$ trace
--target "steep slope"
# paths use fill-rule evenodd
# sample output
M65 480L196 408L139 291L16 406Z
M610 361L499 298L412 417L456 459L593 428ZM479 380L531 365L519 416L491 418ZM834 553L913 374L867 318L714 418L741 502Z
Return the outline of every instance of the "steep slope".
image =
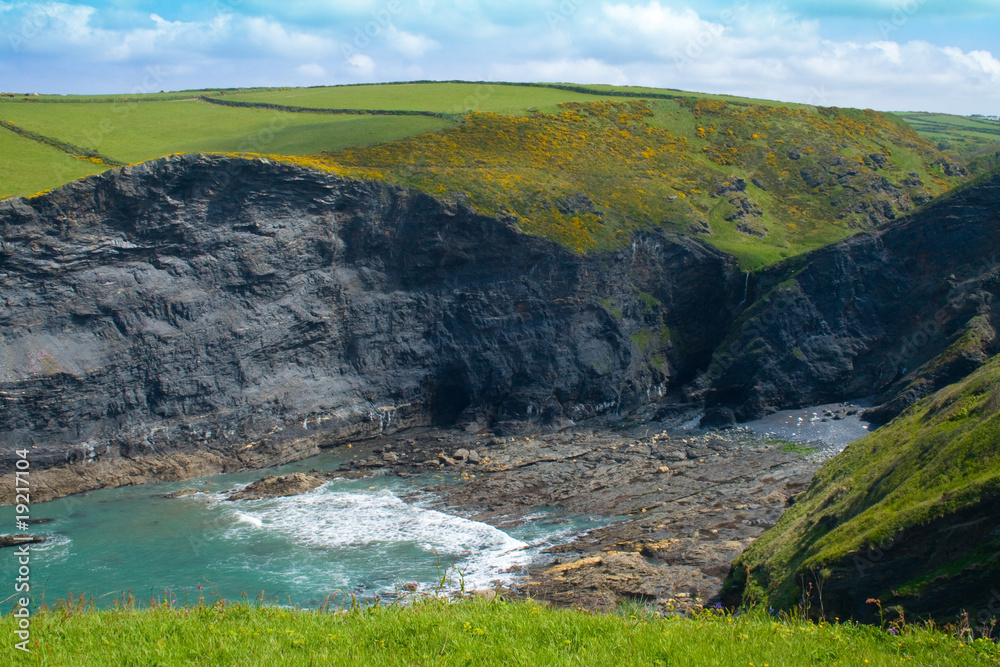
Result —
M701 237L708 243L740 258L745 268L756 268L839 240L861 229L876 229L965 180L966 170L938 151L897 118L872 111L805 107L793 108L709 99L680 98L563 103L558 114L535 113L522 117L485 113L469 114L464 123L450 130L364 148L350 148L327 154L322 160L352 176L389 179L441 196L466 200L483 213L509 215L526 231L547 237L580 252L618 247L628 242L630 231L658 228Z
M0 331L0 429L4 430L3 450L30 446L35 469L75 461L133 458L153 453L211 450L240 458L268 452L258 463L284 459L303 446L325 445L385 430L431 423L511 430L529 422L551 425L648 403L695 376L731 323L745 283L733 259L693 239L657 232L636 235L628 248L581 257L546 239L525 235L510 225L414 191L263 161L192 156L170 158L107 172L34 199L13 198L0 203Z
M967 610L974 626L1000 616L1000 531L996 519L1000 504L1000 357L994 357L985 367L914 405L896 420L849 447L819 471L808 491L799 497L775 527L758 539L734 564L728 583L731 599L747 598L778 607L791 607L806 594L815 609L824 609L828 617L878 619L878 607L865 601L873 597L886 607L899 606L912 613L950 620Z
M874 396L878 408L867 415L877 422L886 422L911 403L969 374L1000 350L996 333L1000 322L996 299L1000 291L1000 173L995 173L876 233L864 233L754 275L750 281L748 306L697 383L709 404L733 407L739 418L748 419L776 409Z
M310 162L355 178L382 179L470 205L481 214L507 217L523 231L549 238L579 253L627 247L633 232L655 229L694 236L739 259L744 269L755 269L845 238L859 229L876 229L968 179L967 168L939 150L895 115L654 89L538 84L416 82L408 84L216 91L127 96L0 96L0 130L7 129L78 158L41 153L26 163L17 143L0 144L0 161L18 167L0 175L0 195L23 195L63 184L88 171L180 153L223 152L266 155L294 163Z

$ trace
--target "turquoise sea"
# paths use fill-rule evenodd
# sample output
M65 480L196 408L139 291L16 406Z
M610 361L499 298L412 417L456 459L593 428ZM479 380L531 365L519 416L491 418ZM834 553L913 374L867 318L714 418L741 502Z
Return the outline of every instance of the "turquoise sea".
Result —
M98 606L109 606L131 593L141 605L153 598L194 602L201 595L209 599L261 598L269 603L312 608L322 606L333 596L335 606L349 600L351 594L363 600L394 596L407 583L417 583L421 590L472 590L516 581L518 569L532 561L542 549L568 536L609 522L598 517L557 518L541 507L530 519L508 532L460 516L460 512L431 509L437 498L420 489L460 480L453 476L431 473L405 479L389 474L361 480L336 479L310 493L293 497L248 501L225 501L223 492L266 476L313 469L334 470L346 455L332 452L279 468L176 482L102 490L32 506L32 518L52 518L52 522L34 526L31 532L49 539L45 544L32 545L30 583L34 602L51 604L72 594L92 597ZM13 548L0 549L0 562L13 590L17 564ZM14 507L0 507L0 533L14 533ZM207 492L171 499L162 497L169 492L191 488ZM8 612L14 602L5 600L0 611Z

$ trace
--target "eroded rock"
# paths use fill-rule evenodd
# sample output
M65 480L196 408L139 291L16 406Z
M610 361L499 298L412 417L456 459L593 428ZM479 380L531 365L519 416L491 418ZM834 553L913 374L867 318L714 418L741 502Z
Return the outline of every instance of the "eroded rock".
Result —
M295 473L281 476L270 475L249 485L243 489L230 494L226 499L231 501L240 500L252 500L299 495L310 491L324 484L327 480L323 478L303 473Z

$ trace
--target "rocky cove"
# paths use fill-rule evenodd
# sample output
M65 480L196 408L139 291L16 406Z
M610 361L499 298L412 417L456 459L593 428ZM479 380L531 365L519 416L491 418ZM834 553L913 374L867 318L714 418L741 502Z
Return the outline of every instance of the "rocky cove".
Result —
M714 599L732 561L808 484L820 461L735 431L681 435L667 429L706 411L707 424L727 425L783 408L874 397L870 418L881 422L994 355L998 177L979 183L874 234L863 234L748 277L733 258L692 237L641 231L619 250L581 256L461 205L386 184L354 181L269 161L182 155L113 171L32 199L0 202L0 324L0 428L4 430L3 502L12 503L14 449L30 450L34 503L95 489L273 466L352 444L364 454L339 474L360 475L387 468L396 475L440 467L456 472L462 483L433 489L444 503L500 527L523 520L539 505L627 518L557 548L532 576L529 593L565 604L612 605L622 597L680 606Z
M177 156L78 182L36 200L13 199L0 204L3 340L1 344L4 446L32 448L35 469L178 453L261 466L342 441L418 426L455 425L504 433L634 409L675 391L706 363L742 296L744 278L731 258L687 237L641 236L617 253L582 258L543 239L527 236L502 221L386 184L359 182L270 162Z
M32 548L44 598L63 597L68 590L85 591L109 603L127 591L167 591L178 597L200 584L230 598L250 589L277 603L317 606L329 595L354 595L364 600L417 596L442 588L449 594L528 596L560 605L611 611L624 601L636 601L667 614L718 603L730 561L776 520L793 497L803 490L822 459L807 448L800 449L739 429L716 432L684 430L638 417L614 424L587 424L544 435L499 437L420 427L333 448L318 456L262 472L223 475L84 493L35 506L34 512L48 521L34 530L42 544ZM130 537L111 544L101 537L109 530L125 531Z

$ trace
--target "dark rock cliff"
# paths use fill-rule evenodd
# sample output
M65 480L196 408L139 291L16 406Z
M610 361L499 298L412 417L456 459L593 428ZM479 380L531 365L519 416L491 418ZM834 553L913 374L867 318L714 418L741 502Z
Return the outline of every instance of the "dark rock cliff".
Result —
M872 396L877 407L866 415L876 423L888 421L913 402L967 375L1000 351L997 329L1000 324L997 297L1000 292L1000 173L938 201L878 233L861 234L759 273L751 281L749 305L714 355L709 369L696 381L708 404L732 407L742 421L778 409Z
M354 181L271 162L188 156L168 158L86 179L34 200L14 199L0 203L0 428L5 434L2 448L33 447L34 466L196 449L233 452L309 439L320 446L407 426L444 423L511 430L530 422L551 426L656 400L703 368L734 318L745 284L732 259L688 237L639 235L627 250L581 258L543 239L527 236L498 220L387 184Z

